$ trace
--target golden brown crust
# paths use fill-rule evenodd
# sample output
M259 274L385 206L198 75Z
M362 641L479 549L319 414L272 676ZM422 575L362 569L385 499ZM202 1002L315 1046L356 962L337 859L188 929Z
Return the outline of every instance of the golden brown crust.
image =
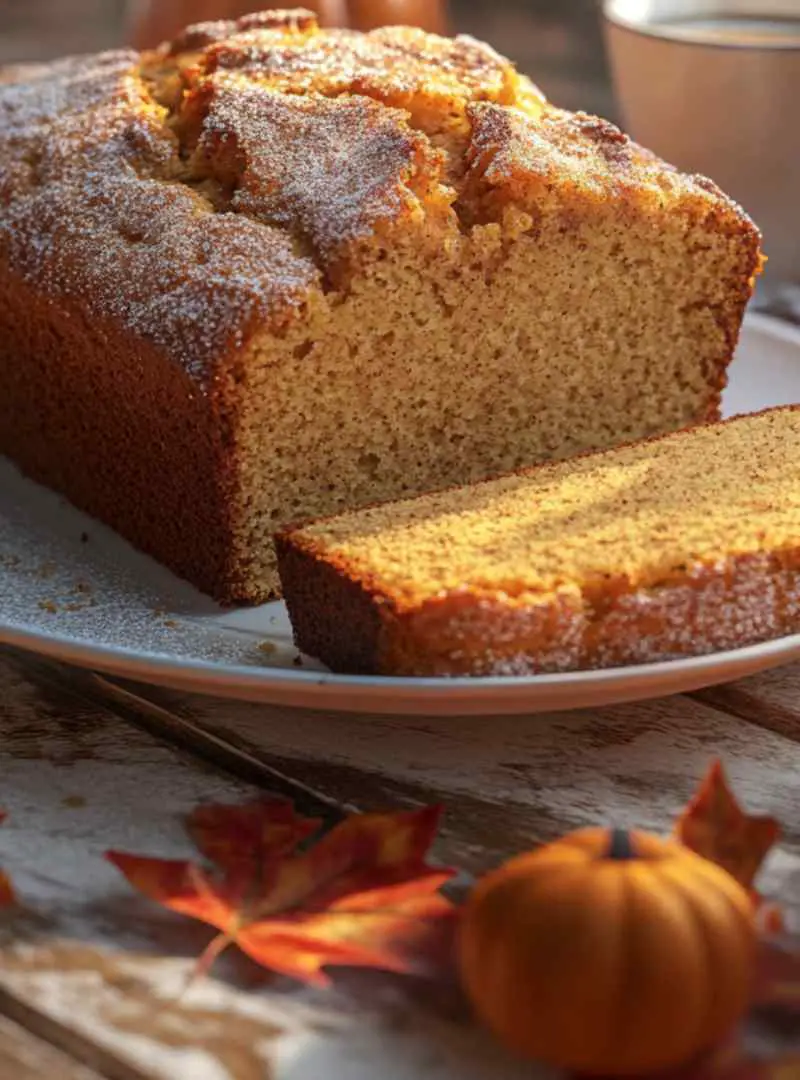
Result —
M342 30L319 31L315 24L284 28L279 41L274 34L247 28L208 48L200 67L207 75L219 70L237 71L285 92L336 96L343 93L355 93L380 100L393 107L406 107L422 96L449 104L483 100L514 104L519 80L513 65L487 45L463 34L453 39L439 37L409 27L387 27L365 33Z
M254 30L268 30L299 34L314 33L318 30L316 15L307 9L296 8L271 10L249 14L234 20L216 20L193 24L188 26L170 42L166 43L161 49L169 56L179 56L183 54L197 52L239 34Z
M432 151L427 140L409 127L403 114L360 96L332 99L286 94L224 74L206 81L188 97L181 123L182 138L193 150L189 167L198 178L214 178L230 196L226 207L236 213L289 234L324 272L326 282L335 276L336 265L383 226L422 211L421 203L441 167L438 155Z
M67 495L74 505L104 521L135 545L202 589L224 600L227 581L233 580L234 523L231 516L237 481L228 461L229 426L209 396L198 394L190 376L164 358L155 347L133 342L110 321L88 320L78 304L54 305L20 279L0 272L0 341L5 349L10 338L4 328L14 326L13 357L2 367L2 391L0 395L0 454L7 449L27 475ZM27 391L31 384L41 389L37 396Z
M276 539L282 584L298 648L326 663L332 670L347 673L416 676L461 676L519 675L606 668L654 662L733 649L800 632L800 546L727 555L722 549L717 560L690 564L651 585L639 588L625 572L596 582L565 582L565 588L545 600L524 588L525 572L521 567L519 588L512 593L467 585L435 596L390 592L377 580L296 526L282 530ZM767 413L800 412L800 406L788 406ZM679 434L646 440L658 444ZM539 472L539 468L511 474L521 476ZM474 490L479 500L481 484L465 490Z
M397 26L367 33L320 30L312 14L299 8L192 27L154 55L120 51L21 70L0 86L0 260L54 298L79 299L98 318L110 318L133 337L157 345L208 386L257 325L283 330L322 283L317 269L389 221L403 222L413 210L443 224L442 208L450 201L465 225L500 219L510 204L531 213L569 213L570 190L582 198L581 214L588 215L587 196L620 201L642 206L660 199L667 211L705 218L709 229L729 230L742 236L741 274L735 277L743 299L758 265L758 233L740 209L709 183L682 176L636 148L609 122L544 106L520 80L510 63L488 47L463 35L452 40ZM179 75L183 85L170 111L159 103L159 84ZM735 303L721 315L734 338L742 305ZM331 187L331 154L339 143L341 184ZM465 158L446 164L435 145ZM720 356L714 382L721 383L727 358ZM443 179L459 183L460 192L441 187ZM444 244L452 231L452 221L441 231ZM207 187L208 180L221 182L222 192Z
M701 176L682 174L639 146L609 121L580 112L571 113L546 103L532 115L518 108L508 108L490 101L470 103L466 110L473 130L467 154L467 195L474 200L490 194L538 213L563 205L566 198L579 197L582 203L611 199L644 207L669 206L670 210L699 222L713 216L714 224L738 235L759 236L756 227L742 209L710 181Z
M189 186L168 181L177 158L177 142L138 74L138 55L125 51L56 63L23 82L0 87L0 199L5 207L0 221L0 264L54 300L83 307L89 317L108 320L143 346L156 346L206 386L213 380L213 368L243 344L255 324L279 326L298 309L320 278L312 261L295 253L291 236L241 215L219 215L202 193Z
M284 534L277 543L285 597L299 649L340 673L412 676L474 676L523 675L619 667L701 655L747 646L800 631L800 547L775 553L737 556L715 565L693 567L685 576L653 589L626 589L623 583L573 602L569 597L539 605L531 600L477 594L467 589L425 603L417 609L398 612L390 598L369 591L346 570L310 553Z

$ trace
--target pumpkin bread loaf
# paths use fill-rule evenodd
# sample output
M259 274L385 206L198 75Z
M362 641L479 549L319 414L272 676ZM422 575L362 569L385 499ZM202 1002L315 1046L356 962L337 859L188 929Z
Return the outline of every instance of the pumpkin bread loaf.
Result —
M367 33L319 29L312 13L294 9L195 26L152 53L118 51L8 72L0 84L0 449L33 478L51 486L208 593L227 601L262 601L279 591L272 534L283 523L474 481L508 470L713 419L760 257L758 230L709 180L681 175L632 143L607 121L557 109L493 49L465 36L451 40L396 26Z
M800 405L717 423L431 495L355 512L281 533L278 546L283 587L298 647L338 671L408 675L483 675L536 673L636 664L729 649L800 631Z

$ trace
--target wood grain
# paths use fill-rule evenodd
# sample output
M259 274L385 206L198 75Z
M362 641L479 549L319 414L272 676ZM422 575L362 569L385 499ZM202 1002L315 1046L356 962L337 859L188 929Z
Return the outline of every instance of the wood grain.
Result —
M22 1026L6 1016L0 1016L0 1076L6 1080L41 1080L46 1077L55 1080L102 1080L100 1074L78 1063L48 1043L36 1037Z
M518 717L412 718L360 716L271 708L168 693L103 679L96 682L109 703L168 738L179 737L196 752L216 756L221 745L331 803L365 810L443 801L447 809L438 855L471 872L480 872L519 851L576 827L603 822L664 832L695 789L714 756L722 757L736 791L753 812L770 813L785 823L785 842L765 870L763 887L776 895L793 888L800 895L800 743L686 696L583 712Z
M192 851L181 827L184 814L202 800L239 801L259 789L292 795L306 813L335 818L344 809L387 809L443 801L447 818L435 855L475 873L524 848L584 823L635 824L664 833L714 756L722 756L737 791L750 810L773 813L787 824L786 841L769 861L765 891L784 900L800 896L800 742L700 700L681 698L574 714L497 718L364 717L273 709L174 694L118 683L7 651L0 654L0 801L11 813L0 833L0 865L9 870L27 907L0 929L0 1013L95 1073L113 1080L262 1080L374 1080L537 1080L548 1072L514 1063L472 1025L455 991L370 971L338 974L333 992L314 992L266 974L235 953L223 957L213 976L185 992L187 974L210 934L201 926L163 911L135 895L101 857L105 847L182 857ZM769 691L777 701L792 690L773 681ZM754 699L764 692L760 684L746 689Z
M469 1025L459 999L399 977L367 972L343 974L332 992L309 991L286 979L273 979L236 953L223 957L213 976L185 990L193 961L210 938L208 929L162 910L135 895L101 855L108 846L181 858L192 851L181 827L186 811L203 800L239 801L256 793L255 787L196 760L129 723L105 707L69 691L66 682L30 674L26 660L0 655L0 802L11 815L0 831L0 864L11 873L26 909L0 927L0 1010L111 1080L265 1080L366 1080L380 1074L383 1080L533 1080L547 1073L513 1063L486 1036Z
M757 725L766 728L796 742L800 742L800 665L791 665L767 672L731 684L711 688L695 695L699 699Z

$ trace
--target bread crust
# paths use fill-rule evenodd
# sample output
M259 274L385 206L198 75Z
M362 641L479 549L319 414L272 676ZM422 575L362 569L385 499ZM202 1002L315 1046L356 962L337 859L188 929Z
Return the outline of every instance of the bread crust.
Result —
M197 25L150 54L121 50L0 73L0 452L219 601L262 602L275 596L276 576L269 534L298 510L315 515L381 495L427 490L621 438L620 431L641 433L716 417L745 304L760 264L758 230L740 208L703 177L683 176L639 148L609 122L557 109L490 47L463 36L451 40L396 26L367 33L319 29L313 13L298 8ZM383 445L375 445L377 407L360 414L351 384L381 379L388 372ZM540 290L541 325L532 323L527 305L561 256L565 263L557 291ZM337 481L328 477L318 447L296 451L296 431L306 424L318 431ZM666 409L636 411L642 383L666 397ZM619 357L624 369L612 394L597 362ZM293 456L320 456L319 475L309 480ZM584 314L584 292L597 292L573 337L564 315ZM365 320L367 302L378 310L391 298L395 315ZM594 262L579 268L594 232L601 235ZM571 376L587 391L579 403L563 389ZM552 423L528 421L552 397ZM402 415L415 398L427 406L424 419ZM469 368L481 374L470 397L464 392ZM494 418L485 431L474 420L478 408ZM649 319L649 339L642 344L638 314ZM581 370L581 348L590 345L588 371ZM591 422L598 401L606 413L594 428ZM349 400L333 402L336 382ZM434 389L424 378L437 365Z
M630 589L622 579L604 591L537 604L534 597L498 597L465 589L427 602L417 609L400 611L388 597L370 591L343 567L336 567L283 538L278 546L284 592L298 648L340 673L409 676L472 676L527 675L620 667L703 655L751 645L800 631L800 547L773 554L751 553L708 565L701 565L655 589Z
M305 534L302 526L281 531L276 541L284 593L298 648L339 672L407 676L477 676L522 675L620 667L708 654L747 646L800 631L800 544L773 551L754 551L721 556L714 562L697 562L649 587L638 587L624 574L598 582L568 582L562 590L545 600L521 587L517 594L466 587L431 597L393 594ZM800 412L800 406L788 406L766 412ZM680 437L679 433L644 441L654 443ZM550 465L511 474L526 476Z

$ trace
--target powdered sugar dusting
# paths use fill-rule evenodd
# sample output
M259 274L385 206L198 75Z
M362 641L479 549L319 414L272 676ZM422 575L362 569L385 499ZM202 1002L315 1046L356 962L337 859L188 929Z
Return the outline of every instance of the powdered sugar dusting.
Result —
M281 33L315 33L319 27L314 13L305 8L269 10L246 15L237 20L217 20L191 24L168 45L167 50L168 55L175 56L185 52L196 51L237 34L259 29L277 31Z
M111 52L90 60L69 60L53 66L46 78L37 75L23 83L0 84L0 192L8 203L0 224L0 252L17 272L43 289L46 295L79 301L92 315L130 333L135 341L161 347L201 378L214 360L241 345L253 323L287 318L319 280L313 263L294 252L292 239L283 232L234 214L216 214L207 199L189 186L170 180L178 154L176 138L164 124L163 111L150 100L135 68L136 54Z
M285 538L313 574L322 565L341 582L343 605L354 590L376 612L375 649L384 675L534 674L643 664L734 649L800 632L800 476L796 452L800 435L800 405L767 411L434 494L340 515L290 531ZM290 574L285 595L294 622L316 635L329 613L315 608L315 590L308 587L293 597ZM300 635L299 644L312 653L314 646ZM319 642L338 640L320 631Z
M365 35L320 30L311 12L301 9L268 12L231 22L200 23L142 62L137 54L124 50L18 70L0 83L0 191L6 210L0 223L0 257L48 298L78 304L103 336L105 322L136 345L160 349L208 386L226 358L239 351L257 325L281 332L321 284L320 266L334 286L348 246L369 237L386 222L424 215L426 195L437 186L444 158L401 114L372 99L421 93L459 101L508 96L516 82L512 66L487 47L464 37L449 42L417 31L393 29ZM174 91L181 70L191 93ZM348 90L361 95L334 100L326 95ZM227 65L239 74L202 75ZM192 69L180 65L206 49ZM437 210L447 202L438 188Z
M326 31L295 41L263 30L245 30L209 48L205 61L206 70L236 70L269 82L271 86L292 92L315 92L324 94L361 93L392 103L416 94L452 98L462 101L513 101L517 79L512 65L489 46L463 34L451 40L406 27L387 27L364 34L347 31Z
M763 552L721 560L715 565L695 565L687 572L684 582L622 593L607 605L596 606L588 596L571 593L549 603L474 600L444 596L436 603L438 613L428 626L420 614L411 617L399 656L426 665L423 674L494 676L521 676L656 663L736 649L800 631L800 552L777 554Z
M345 245L372 234L378 223L412 212L419 203L411 189L417 171L426 164L426 142L408 127L402 115L363 97L330 100L312 96L285 95L263 86L243 85L237 77L216 76L203 88L207 103L194 164L196 169L227 177L242 168L231 204L233 209L285 229L309 243L327 270Z
M467 194L472 195L484 188L507 189L510 185L522 204L546 205L549 184L555 192L566 186L579 186L582 191L592 191L602 198L624 199L629 194L640 203L644 198L656 205L668 205L672 211L703 215L721 211L755 230L743 210L704 177L684 175L634 143L611 122L583 113L572 113L546 104L533 115L521 109L508 109L491 102L475 102L466 109L473 129L468 156Z

